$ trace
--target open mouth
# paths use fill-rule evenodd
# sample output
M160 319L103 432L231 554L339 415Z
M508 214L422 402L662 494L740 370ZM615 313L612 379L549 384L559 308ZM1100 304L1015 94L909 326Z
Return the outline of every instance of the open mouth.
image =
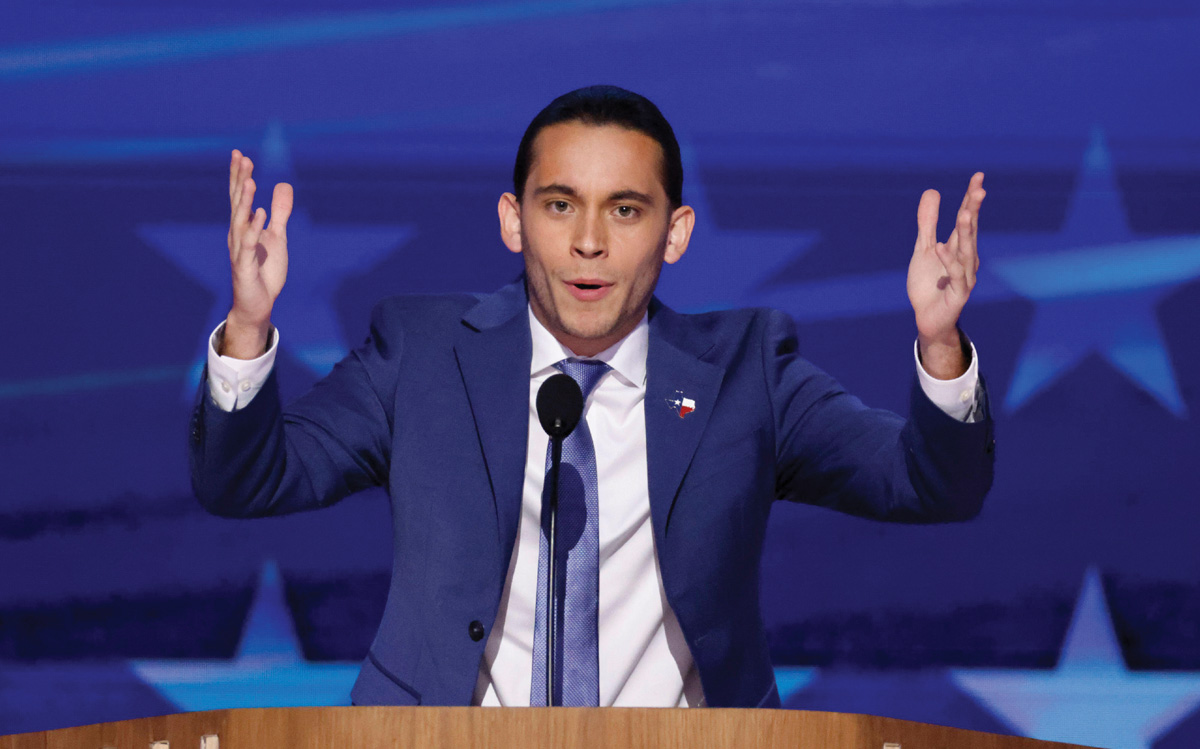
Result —
M584 302L596 302L607 296L612 287L611 283L607 283L602 280L593 280L583 279L566 282L571 294L577 299Z

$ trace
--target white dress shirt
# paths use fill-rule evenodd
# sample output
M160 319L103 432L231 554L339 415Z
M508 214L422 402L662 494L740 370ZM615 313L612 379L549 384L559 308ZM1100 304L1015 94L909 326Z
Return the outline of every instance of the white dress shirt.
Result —
M698 674L676 618L667 604L654 543L649 500L644 409L649 328L645 317L629 335L594 358L611 366L589 396L583 412L594 444L598 481L599 539L599 705L681 707L700 704L703 696ZM534 401L541 384L557 371L552 364L575 355L554 338L529 312L532 346L527 457L519 531L497 618L488 641L473 700L476 705L529 705L532 673L532 651L537 590L542 494L549 437L540 426Z
M595 357L611 366L587 400L584 413L595 447L598 477L599 537L599 701L602 706L684 707L704 704L698 673L677 620L666 601L651 525L648 484L644 406L649 327L645 317L629 335ZM528 706L530 697L542 494L548 438L537 418L535 400L539 386L556 371L552 364L574 355L528 312L532 339L527 454L520 524L496 620L487 643L472 701L476 705ZM280 342L277 330L265 355L248 361L218 356L216 346L221 326L211 336L208 360L210 397L226 411L243 409L259 391L271 371ZM953 418L973 421L979 361L972 343L969 370L956 380L936 380L922 368L914 343L914 358L921 386L931 401Z

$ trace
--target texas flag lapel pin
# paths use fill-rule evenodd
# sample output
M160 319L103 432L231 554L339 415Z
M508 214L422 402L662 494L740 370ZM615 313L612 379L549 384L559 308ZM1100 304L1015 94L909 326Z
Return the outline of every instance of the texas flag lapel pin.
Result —
M694 400L683 395L682 391L676 390L673 397L666 399L667 403L672 410L678 414L681 419L696 410L696 404Z

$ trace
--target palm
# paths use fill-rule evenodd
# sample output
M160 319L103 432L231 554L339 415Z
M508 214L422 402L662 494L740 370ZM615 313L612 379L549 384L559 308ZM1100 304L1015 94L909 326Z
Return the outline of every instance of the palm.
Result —
M257 323L269 320L271 310L286 281L288 262L286 224L292 208L293 194L291 186L284 183L275 186L272 200L270 225L266 225L267 213L261 208L251 211L256 186L251 176L254 164L235 150L230 171L231 222L228 238L233 285L233 308L230 314L248 323Z
M239 269L233 275L235 306L247 313L250 318L268 318L275 300L279 295L286 280L288 262L286 234L272 227L260 232L252 245L240 248L239 252L252 253L251 262L238 262Z
M972 178L957 216L955 228L945 243L936 241L936 228L940 196L935 190L928 190L922 197L918 211L918 235L908 272L907 287L909 298L915 313L919 335L925 340L938 341L957 338L957 323L962 310L974 286L979 263L976 242L979 209L985 194L982 187L983 173L976 173Z

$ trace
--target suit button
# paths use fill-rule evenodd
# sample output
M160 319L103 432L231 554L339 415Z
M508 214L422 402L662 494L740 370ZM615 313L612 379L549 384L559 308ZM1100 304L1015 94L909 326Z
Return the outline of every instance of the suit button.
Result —
M993 454L995 450L995 444L996 444L994 439L988 441L986 448L986 452L989 454Z
M480 621L474 620L469 624L468 631L469 635L473 641L477 642L483 639L485 633L485 629Z

